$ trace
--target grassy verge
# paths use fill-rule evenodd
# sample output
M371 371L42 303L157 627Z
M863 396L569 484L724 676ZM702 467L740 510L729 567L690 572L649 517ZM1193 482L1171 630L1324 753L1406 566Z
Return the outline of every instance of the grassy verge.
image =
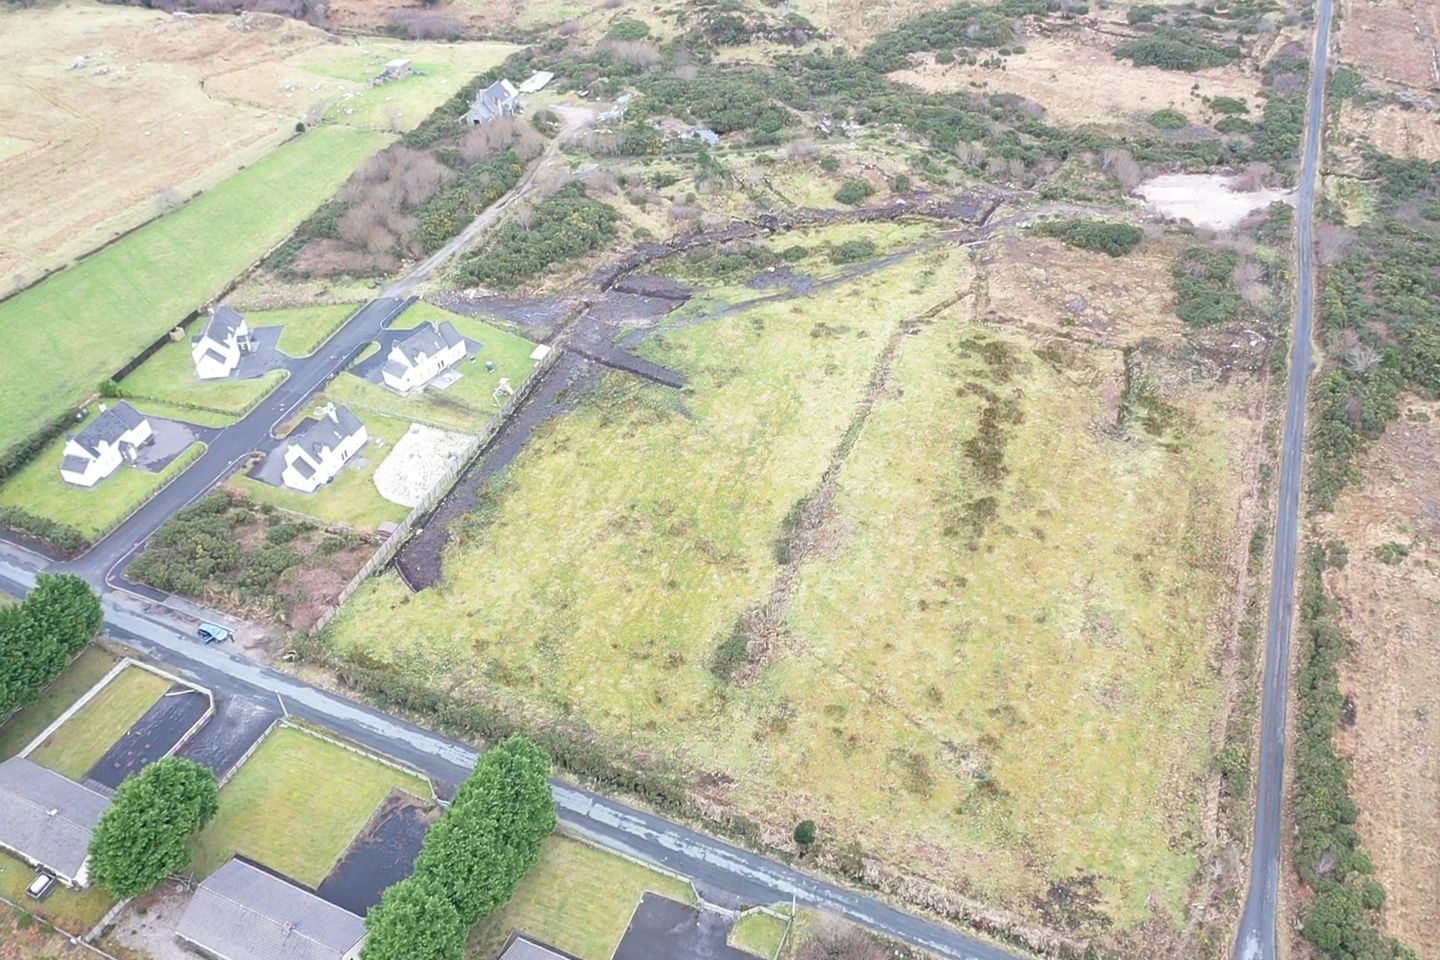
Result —
M0 760L12 758L109 671L117 661L116 657L100 647L92 644L84 650L56 680L42 692L36 701L12 715L0 728Z
M483 345L476 353L474 362L464 361L456 367L463 375L458 382L442 391L431 388L417 394L403 396L354 376L337 376L328 389L333 398L348 404L357 412L373 412L462 432L476 432L500 409L493 393L502 378L507 378L517 390L536 364L528 358L535 346L532 342L481 321L450 313L422 301L411 307L402 317L409 329L422 323L450 321L460 334ZM495 370L486 370L487 361L494 364Z
M732 929L729 941L731 946L767 959L775 957L785 935L787 923L776 917L765 913L755 912L747 915L738 920Z
M364 409L352 408L366 426L370 440L331 483L310 494L279 487L240 475L229 481L232 487L251 499L328 523L344 524L359 529L374 529L384 522L402 520L410 509L382 498L373 481L375 470L409 428L409 423L376 414ZM319 397L316 403L323 403L326 397ZM328 396L336 400L333 390Z
M280 351L292 357L309 356L350 317L358 310L360 304L338 304L254 312L248 315L247 321L251 328L280 325L283 329L279 343Z
M610 960L638 903L645 892L655 892L682 902L694 903L694 894L687 883L583 843L557 835L548 841L541 862L528 873L511 902L504 909L479 923L471 934L465 955L472 960L487 960L496 956L511 931L517 930L585 960Z
M318 885L393 788L429 800L428 784L374 759L345 749L298 730L283 727L275 730L221 792L219 815L191 840L192 861L189 870L204 878L233 854L239 852L311 887Z
M62 480L60 468L65 442L63 437L49 444L44 451L0 487L0 504L18 507L32 514L68 526L92 541L116 526L203 453L205 444L194 442L172 462L156 474L124 463L113 473L90 488L75 486Z
M171 686L169 681L147 670L131 666L121 672L89 702L65 722L30 755L31 760L74 780L81 780L86 773L126 731L150 709Z
M100 382L190 312L214 296L239 273L281 239L387 139L380 133L328 126L313 131L284 146L182 208L43 283L0 304L0 329L7 330L7 350L0 358L0 449L20 440L44 418L88 395Z

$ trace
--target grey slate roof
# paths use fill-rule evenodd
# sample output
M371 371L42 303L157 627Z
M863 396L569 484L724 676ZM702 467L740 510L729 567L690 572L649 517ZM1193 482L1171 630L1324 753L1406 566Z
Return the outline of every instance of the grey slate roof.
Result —
M514 105L518 99L518 90L507 80L502 79L493 83L477 95L467 116L487 123L514 111Z
M497 960L576 960L573 956L548 946L521 933L517 932L511 934Z
M73 880L77 877L86 859L91 832L110 802L105 796L21 757L15 757L0 764L0 841L0 845L44 866L60 877Z
M364 920L293 884L244 861L232 858L198 887L177 925L177 936L224 960L341 960L365 935Z
M421 355L432 356L465 340L447 319L438 325L432 322L420 325L403 338L395 341L393 348L398 348L412 366L417 363ZM388 359L382 368L382 372L391 374L397 377L403 377L409 368Z
M346 406L337 406L335 419L324 417L309 420L290 435L287 442L301 445L310 455L319 458L324 447L336 448L345 439L354 434L364 425Z
M71 437L83 448L95 456L99 456L99 445L101 441L112 444L118 440L122 434L144 422L145 417L137 411L126 401L121 401L103 412L81 431Z
M242 315L227 305L221 305L215 309L202 329L201 335L222 343L235 333L243 320Z

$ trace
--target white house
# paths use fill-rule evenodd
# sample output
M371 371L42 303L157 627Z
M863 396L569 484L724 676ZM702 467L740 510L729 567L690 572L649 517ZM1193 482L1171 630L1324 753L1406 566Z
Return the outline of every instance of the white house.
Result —
M368 440L368 433L363 423L345 407L328 404L318 419L309 420L290 435L283 450L284 468L280 477L285 486L307 493L312 492L335 477L347 462Z
M493 83L477 95L470 110L462 117L462 122L471 125L487 124L506 116L512 116L520 111L520 91L508 80L502 79Z
M250 350L250 336L244 317L229 306L222 305L212 311L200 335L192 339L192 354L197 376L201 379L215 379L227 377L237 368L243 352Z
M61 463L61 479L78 486L91 487L112 473L122 462L135 460L138 448L152 439L152 429L148 420L125 401L121 401L111 408L105 409L83 430L67 436Z
M448 320L439 324L431 323L423 324L393 344L381 371L385 385L396 391L404 392L420 387L445 370L462 360L467 354L467 346L464 339Z

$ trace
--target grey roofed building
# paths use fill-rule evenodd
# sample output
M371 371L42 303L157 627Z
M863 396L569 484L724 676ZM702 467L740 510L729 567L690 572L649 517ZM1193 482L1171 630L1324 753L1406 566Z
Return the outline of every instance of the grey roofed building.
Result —
M68 886L84 887L90 834L111 801L103 795L20 756L0 762L0 846L35 866L45 869Z
M518 931L512 932L497 960L578 960L574 956L535 940Z
M512 116L520 110L520 92L509 80L502 79L494 82L478 94L472 104L471 108L462 118L465 123L475 125L490 123L505 116Z
M343 441L358 432L364 424L346 406L335 406L335 418L324 416L310 420L287 439L287 444L299 444L308 452L318 458L326 447L333 449L340 447Z
M224 343L231 337L236 335L236 331L244 324L244 318L238 312L228 305L221 305L215 309L208 319L199 336L196 340L207 337L218 343Z
M434 356L465 341L448 319L438 324L432 322L421 324L402 339L396 340L391 350L399 349L407 358L412 366L426 356ZM401 367L392 360L386 362L385 367L397 374L403 375L406 368Z
M366 931L363 919L280 877L243 860L231 858L197 888L178 923L176 937L218 960L347 960L358 955Z
M137 411L126 401L121 401L104 411L82 430L70 437L83 448L95 456L101 455L100 443L114 444L126 433L144 422L145 417Z

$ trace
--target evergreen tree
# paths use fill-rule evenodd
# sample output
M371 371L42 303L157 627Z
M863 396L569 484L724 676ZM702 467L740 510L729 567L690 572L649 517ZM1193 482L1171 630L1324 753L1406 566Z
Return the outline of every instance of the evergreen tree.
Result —
M218 808L218 787L212 771L184 758L170 757L157 762L125 780L93 832L90 849L90 876L120 897L132 897L148 891L189 862L188 839L214 816Z

